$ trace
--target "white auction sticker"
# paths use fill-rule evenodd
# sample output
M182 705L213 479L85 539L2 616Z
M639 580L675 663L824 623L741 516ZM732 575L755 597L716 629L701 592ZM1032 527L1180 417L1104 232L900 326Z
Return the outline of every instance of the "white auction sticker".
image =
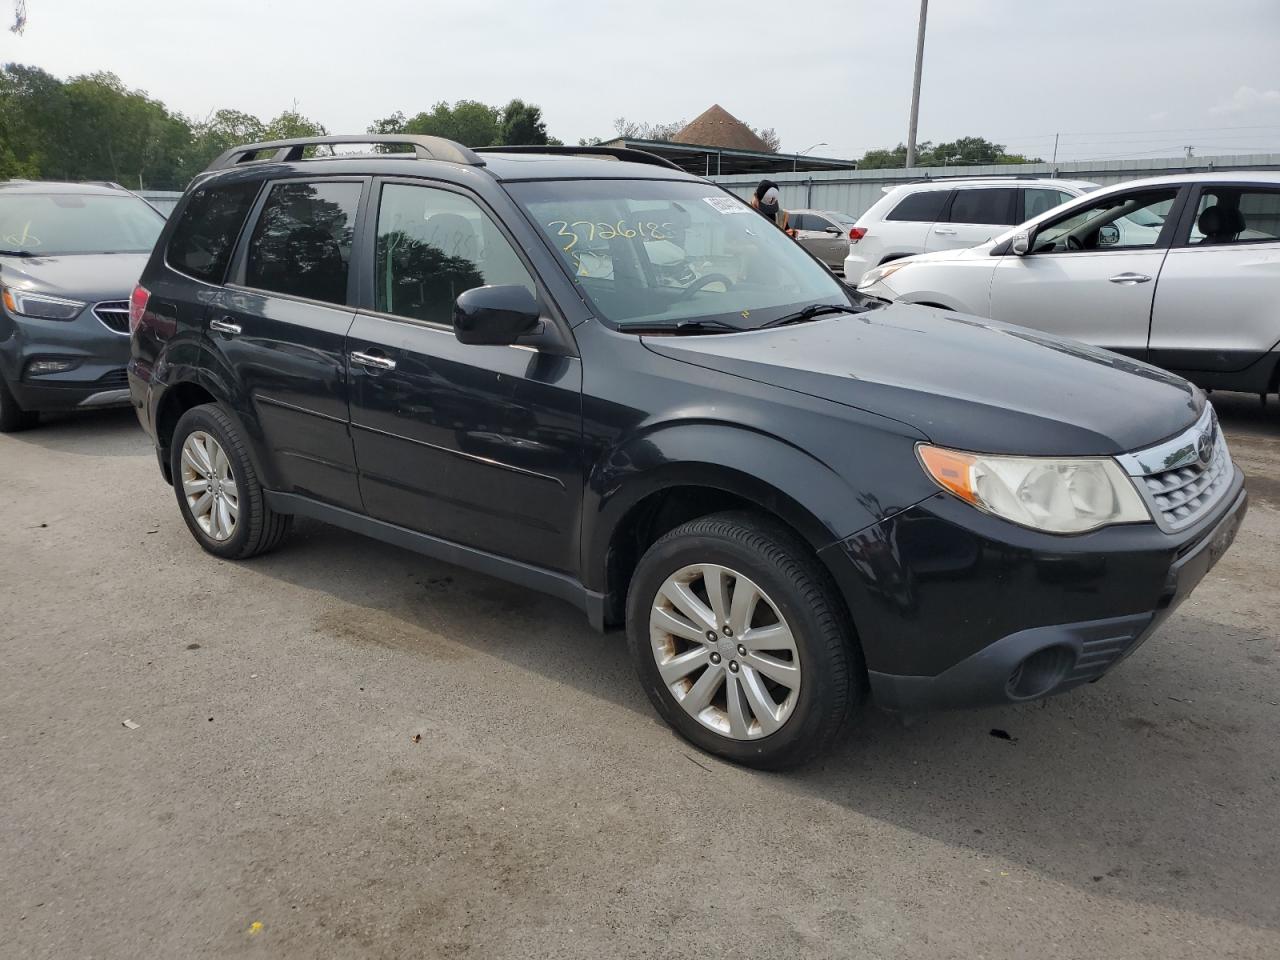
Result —
M750 212L751 208L742 203L741 201L733 197L725 196L717 196L715 197L703 197L704 201L710 205L719 212L723 214L733 214Z

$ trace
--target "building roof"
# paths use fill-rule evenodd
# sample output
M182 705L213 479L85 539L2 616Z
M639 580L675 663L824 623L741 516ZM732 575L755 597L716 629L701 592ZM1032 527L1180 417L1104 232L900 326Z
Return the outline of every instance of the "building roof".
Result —
M618 138L601 145L611 147L623 147L645 151L671 161L687 171L699 176L814 171L848 171L856 168L855 161L806 155L734 149L671 142L624 138Z
M673 142L763 153L773 152L764 141L744 123L731 115L718 104L714 104L672 137Z

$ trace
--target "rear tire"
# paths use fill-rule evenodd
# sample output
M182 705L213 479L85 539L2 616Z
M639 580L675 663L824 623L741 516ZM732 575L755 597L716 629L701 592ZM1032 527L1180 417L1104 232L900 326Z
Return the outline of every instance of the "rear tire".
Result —
M292 516L271 511L245 443L232 419L217 404L205 404L186 411L175 426L170 453L171 475L181 514L193 536L205 551L225 559L243 560L273 549L281 542L292 525Z
M0 433L16 432L30 428L38 422L38 412L22 410L4 380L0 377Z
M644 688L659 713L677 732L699 748L735 762L767 770L801 765L829 749L851 715L866 699L865 669L851 623L831 579L807 545L783 526L749 513L724 513L690 521L657 540L641 558L629 588L627 607L627 632L632 658Z

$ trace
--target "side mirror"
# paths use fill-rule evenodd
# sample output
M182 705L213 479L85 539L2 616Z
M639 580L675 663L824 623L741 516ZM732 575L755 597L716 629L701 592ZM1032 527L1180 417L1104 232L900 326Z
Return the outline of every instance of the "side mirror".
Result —
M1107 224L1099 228L1097 242L1099 246L1114 246L1120 242L1120 230L1115 224Z
M1024 256L1030 251L1032 238L1030 231L1024 231L1014 235L1010 242L1010 252L1020 257Z
M536 332L540 323L540 311L534 295L523 285L493 285L473 288L462 293L456 300L453 317L454 334L461 343L472 345L512 345L523 336Z
M843 235L844 231L840 228L834 225L825 227L823 232L829 234L839 236Z

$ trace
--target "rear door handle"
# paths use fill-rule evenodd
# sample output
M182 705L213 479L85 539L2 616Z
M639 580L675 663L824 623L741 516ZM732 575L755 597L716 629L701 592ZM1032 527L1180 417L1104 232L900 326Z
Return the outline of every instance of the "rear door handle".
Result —
M396 367L396 361L388 357L375 355L357 351L349 354L352 361L363 366L381 370L394 370Z
M1113 276L1109 278L1109 282L1125 285L1132 285L1149 282L1152 278L1149 276L1131 272L1125 272Z
M209 322L209 329L214 331L231 335L237 335L241 333L241 326L223 319L215 319Z
M934 230L935 234L942 235L956 235L956 230L952 228L941 228L935 227Z

